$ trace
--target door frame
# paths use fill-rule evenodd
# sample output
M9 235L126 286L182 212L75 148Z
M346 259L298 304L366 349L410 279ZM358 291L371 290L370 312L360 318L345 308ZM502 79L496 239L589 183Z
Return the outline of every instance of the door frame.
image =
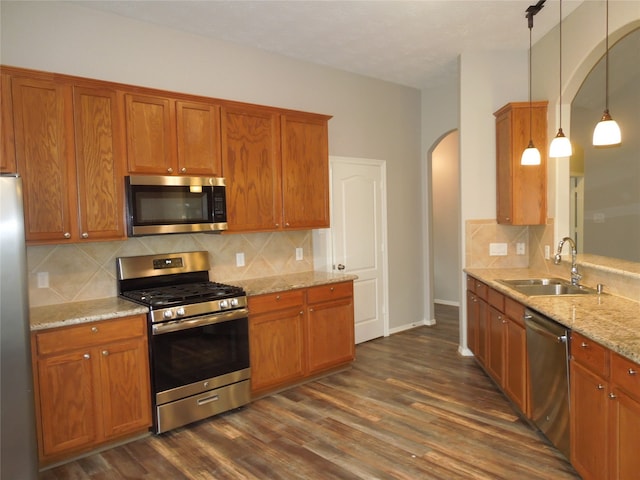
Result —
M383 336L387 337L390 333L389 322L389 290L388 267L387 222L386 161L382 160L365 158L334 156L329 156L329 197L330 205L333 206L333 164L338 162L374 166L380 169L383 188L380 193L382 206L380 218L382 234L382 260L381 264L382 274L382 312L378 312L383 320ZM331 226L326 229L316 229L312 231L312 237L314 256L314 269L323 271L334 272L334 232ZM333 208L330 208L330 225L333 225Z

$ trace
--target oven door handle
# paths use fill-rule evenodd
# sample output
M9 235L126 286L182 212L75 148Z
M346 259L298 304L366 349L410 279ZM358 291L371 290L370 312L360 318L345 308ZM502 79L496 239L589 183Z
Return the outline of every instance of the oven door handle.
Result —
M247 308L238 309L224 312L218 312L214 314L202 316L190 319L172 321L164 323L156 324L152 325L152 334L157 335L214 324L220 323L232 320L247 318L249 312Z

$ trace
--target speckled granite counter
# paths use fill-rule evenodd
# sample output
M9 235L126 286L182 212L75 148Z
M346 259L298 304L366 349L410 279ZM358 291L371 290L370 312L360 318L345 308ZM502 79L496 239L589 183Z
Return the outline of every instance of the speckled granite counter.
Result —
M605 293L601 295L555 296L526 296L497 281L501 279L517 279L547 277L528 269L485 269L469 268L464 271L492 287L539 312L601 344L635 362L640 363L640 303L626 298Z
M243 287L248 296L263 294L300 288L306 288L318 285L354 280L359 278L355 275L340 274L327 272L312 271L307 272L277 276L266 277L254 279L233 281L233 284Z
M149 312L148 308L117 297L85 301L30 308L30 327L32 331L58 327L117 318Z
M110 319L149 312L147 307L116 297L30 308L30 327L32 331ZM358 276L321 272L306 272L300 273L247 280L228 282L244 288L248 295L255 295L345 281L355 280Z

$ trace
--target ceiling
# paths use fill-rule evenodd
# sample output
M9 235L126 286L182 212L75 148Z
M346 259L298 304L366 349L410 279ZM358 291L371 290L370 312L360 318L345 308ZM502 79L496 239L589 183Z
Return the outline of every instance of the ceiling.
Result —
M528 6L536 4L537 0L447 0L391 1L367 0L345 1L318 0L314 1L297 0L277 1L214 0L90 1L75 1L88 8L110 12L146 22L284 55L289 57L420 89L442 85L457 79L457 57L461 52L503 50L524 50L528 49L529 35L525 13ZM534 18L533 43L550 30L559 22L559 0L547 0L542 10ZM583 0L563 0L563 18L581 4Z

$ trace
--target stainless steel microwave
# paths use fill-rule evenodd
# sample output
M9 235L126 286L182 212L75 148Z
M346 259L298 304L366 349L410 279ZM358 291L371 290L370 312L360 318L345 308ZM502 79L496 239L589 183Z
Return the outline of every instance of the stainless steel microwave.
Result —
M224 178L216 177L200 177L133 175L125 177L128 236L135 236L202 232L219 233L227 228L226 201L226 190Z

